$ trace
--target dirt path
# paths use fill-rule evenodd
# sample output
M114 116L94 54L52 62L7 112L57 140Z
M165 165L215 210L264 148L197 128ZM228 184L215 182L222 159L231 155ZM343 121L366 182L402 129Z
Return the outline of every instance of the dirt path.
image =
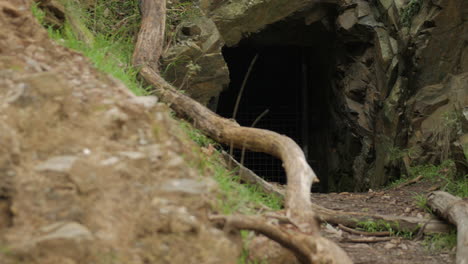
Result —
M375 191L366 193L347 193L313 194L314 202L327 208L337 210L372 213L390 215L411 216L423 218L429 218L432 216L419 207L415 196L421 195L425 195L434 184L425 180L411 185L392 189ZM338 242L340 246L346 250L355 263L409 263L429 263L433 264L448 263L454 263L454 252L445 250L446 251L433 252L423 245L423 240L413 240L396 237L390 241L374 243L366 243L344 242L342 240L348 233L340 230L336 226L335 229L324 228L324 235ZM350 237L358 238L360 236L350 235Z

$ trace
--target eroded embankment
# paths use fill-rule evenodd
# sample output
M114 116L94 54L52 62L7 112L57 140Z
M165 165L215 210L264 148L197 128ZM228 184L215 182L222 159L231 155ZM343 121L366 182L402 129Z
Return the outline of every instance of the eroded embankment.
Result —
M49 41L47 34L29 13L29 7L18 1L0 2L0 110L0 263L188 263L234 263L238 247L220 231L207 223L206 216L217 189L217 184L188 165L187 160L197 161L197 157L192 152L193 143L189 142L169 115L167 106L157 103L156 97L135 97L118 81L95 70L83 56Z

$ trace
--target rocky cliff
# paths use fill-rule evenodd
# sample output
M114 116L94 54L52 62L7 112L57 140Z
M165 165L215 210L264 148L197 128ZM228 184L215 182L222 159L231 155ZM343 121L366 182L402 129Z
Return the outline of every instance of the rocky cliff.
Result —
M200 101L215 108L217 99L229 81L229 73L221 52L222 47L234 47L246 39L260 34L268 29L271 41L292 39L284 35L274 38L269 26L282 23L292 31L297 30L301 27L320 28L314 31L303 31L301 39L291 40L297 45L307 45L313 49L322 41L333 41L322 45L331 45L331 55L322 65L326 64L329 83L323 87L328 93L326 108L328 123L321 134L321 146L310 146L325 152L326 174L329 190L346 189L360 190L377 187L402 174L407 174L411 166L423 163L436 163L446 159L455 159L460 174L466 174L467 149L468 61L468 2L461 0L436 1L422 0L381 0L377 1L351 0L308 1L256 0L223 1L204 0L194 3L194 7L202 10L203 18L189 18L177 28L176 38L167 52L164 65L173 71L166 76L177 85L188 88L187 92Z

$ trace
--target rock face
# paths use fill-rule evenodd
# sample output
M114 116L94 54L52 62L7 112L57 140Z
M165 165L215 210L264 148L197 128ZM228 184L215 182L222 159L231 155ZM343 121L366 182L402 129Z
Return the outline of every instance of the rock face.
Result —
M161 70L164 76L168 81L172 82L174 86L184 90L193 98L206 105L208 105L215 109L218 96L222 89L228 85L229 81L229 73L225 62L221 53L221 49L224 43L213 21L200 13L196 13L196 15L190 16L174 26L171 38L168 43L169 47L163 54ZM197 6L189 6L191 12L200 12ZM170 11L175 6L177 1L168 7Z
M342 189L363 190L380 186L407 171L410 167L423 162L434 162L449 158L458 160L466 164L467 132L466 122L467 90L466 74L468 65L468 2L461 0L433 1L419 0L387 0L371 1L357 0L335 1L299 1L265 0L225 1L201 0L200 6L212 26L216 25L215 35L218 40L217 52L223 44L231 47L247 36L262 30L265 26L292 16L300 17L306 25L322 24L336 36L334 62L331 79L332 97L328 111L330 115L329 141L324 143L328 151L327 161L329 189ZM202 101L213 100L222 88L219 82ZM193 88L190 94L202 93L213 85L204 83L203 87ZM216 66L220 69L221 56L218 52ZM466 172L467 168L463 165L458 168L460 173ZM205 74L203 69L196 76Z

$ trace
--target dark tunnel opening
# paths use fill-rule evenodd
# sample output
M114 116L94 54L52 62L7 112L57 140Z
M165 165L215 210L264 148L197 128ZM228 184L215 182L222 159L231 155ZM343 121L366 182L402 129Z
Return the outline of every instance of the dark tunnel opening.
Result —
M314 191L327 192L327 181L328 131L330 124L330 111L331 89L330 74L333 64L333 56L332 49L334 41L334 36L322 23L316 23L308 26L300 19L291 19L270 25L260 32L242 40L236 47L223 47L223 54L229 68L231 81L228 89L221 93L218 104L217 112L225 117L231 118L237 97L242 83L251 62L255 55L259 55L247 82L239 106L236 119L243 126L250 126L264 111L269 110L258 122L255 127L271 130L291 137L304 151L309 163L322 182L314 187ZM281 161L266 154L246 151L244 165L268 181L278 182L282 184L286 183L286 177ZM235 159L241 160L241 151L237 149L234 153Z

